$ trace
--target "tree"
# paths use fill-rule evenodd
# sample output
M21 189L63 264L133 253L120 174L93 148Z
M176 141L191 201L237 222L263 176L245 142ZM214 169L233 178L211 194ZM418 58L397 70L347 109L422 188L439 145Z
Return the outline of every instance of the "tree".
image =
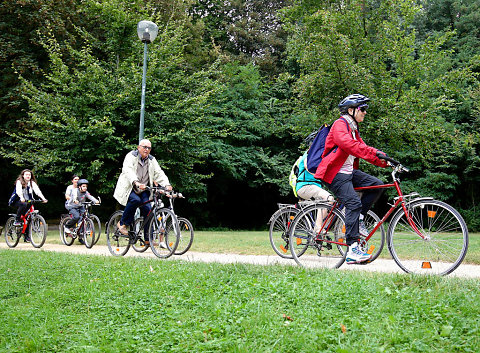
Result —
M201 25L204 38L203 45L210 51L221 51L214 56L217 57L221 54L232 60L243 64L254 63L259 66L263 75L272 77L282 72L282 63L284 55L286 36L277 12L291 1L287 0L236 0L232 1L210 0L199 0L192 3L190 10L193 24Z

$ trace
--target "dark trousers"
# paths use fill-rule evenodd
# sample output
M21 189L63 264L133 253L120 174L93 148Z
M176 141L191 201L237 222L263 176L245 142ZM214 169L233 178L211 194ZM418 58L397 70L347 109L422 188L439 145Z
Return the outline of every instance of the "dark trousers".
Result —
M142 205L140 208L140 214L145 221L151 209L150 203L142 204L146 202L150 199L150 191L145 191L137 195L133 190L130 194L120 222L121 225L132 225L134 221L134 218L136 210L140 205ZM145 222L144 227L144 234L148 234L148 226Z
M30 204L26 202L22 202L19 200L15 202L14 206L17 207L16 221L18 222L22 222L21 220L21 216L26 214L29 209L31 205L32 204Z
M356 187L360 187L378 185L384 185L381 180L359 170L354 170L352 174L344 174L338 173L333 180L332 183L328 185L330 189L345 207L346 244L350 245L359 240L359 214L366 215L374 202L378 200L384 189L377 189L369 191L362 191L363 195L361 199L354 189Z
M82 206L83 207L75 208L70 208L69 211L71 219L65 224L68 228L73 228L80 219L81 217L85 212L85 208Z

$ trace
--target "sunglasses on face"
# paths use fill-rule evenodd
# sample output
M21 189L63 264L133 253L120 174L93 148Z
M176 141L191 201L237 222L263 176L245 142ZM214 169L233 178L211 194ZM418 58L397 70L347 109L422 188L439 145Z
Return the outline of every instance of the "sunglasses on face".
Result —
M368 107L359 107L358 110L360 110L362 112L366 112L367 108Z
M151 147L147 146L139 146L146 150L151 150Z

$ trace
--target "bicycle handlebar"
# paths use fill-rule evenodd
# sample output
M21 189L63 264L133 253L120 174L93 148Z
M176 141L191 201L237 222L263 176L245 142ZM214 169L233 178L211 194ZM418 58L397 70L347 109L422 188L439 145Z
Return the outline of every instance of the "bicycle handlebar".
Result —
M389 164L390 165L399 170L397 171L408 172L409 172L409 169L401 164L400 162L388 156L382 152L381 151L377 151L376 154L379 159L381 159L386 160Z
M24 202L29 203L47 203L48 201L47 199L47 201L32 199L34 200L27 200Z
M100 203L96 203L93 201L85 201L83 202L79 202L83 205L87 205L98 206L102 203L98 202Z
M92 200L80 202L80 204L85 205L90 205L99 206L101 203L101 199L102 198L98 197L98 203L96 203Z
M167 197L172 198L185 198L182 193L174 191L175 190L168 190L164 187L160 186L154 186L152 187L146 186L146 189L149 190L163 194Z

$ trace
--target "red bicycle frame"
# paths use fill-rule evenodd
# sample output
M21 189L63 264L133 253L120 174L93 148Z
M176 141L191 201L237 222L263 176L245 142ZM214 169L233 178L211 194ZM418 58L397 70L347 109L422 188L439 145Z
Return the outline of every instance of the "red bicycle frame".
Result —
M28 226L31 216L34 212L35 211L34 208L33 203L25 214L21 216L21 219L23 223L21 234L25 234L25 232Z
M355 191L365 191L379 189L385 189L395 187L398 195L395 202L388 211L372 230L371 230L369 234L365 239L366 243L393 212L401 204L407 220L409 224L415 232L417 234L423 239L426 237L419 231L412 218L406 206L404 196L402 191L400 187L399 181L394 177L394 182L389 184L377 185L361 187L354 188ZM339 206L339 202L335 201L326 217L322 228L328 231L330 227L333 223L334 218L332 216L333 210ZM346 242L340 242L327 240L319 238L319 240L338 245L346 246Z

